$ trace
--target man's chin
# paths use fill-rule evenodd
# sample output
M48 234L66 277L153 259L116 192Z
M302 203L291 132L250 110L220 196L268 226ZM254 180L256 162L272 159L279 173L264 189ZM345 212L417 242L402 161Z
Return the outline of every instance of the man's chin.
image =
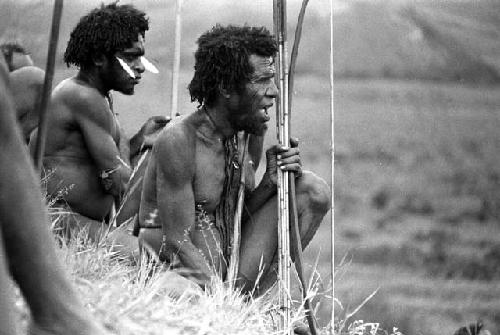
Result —
M124 90L124 89L118 91L124 95L133 95L135 93L135 89L133 87L132 89L128 89Z
M253 135L260 136L264 136L266 134L268 127L267 129L267 125L264 127L254 128L250 129L246 129L245 131Z

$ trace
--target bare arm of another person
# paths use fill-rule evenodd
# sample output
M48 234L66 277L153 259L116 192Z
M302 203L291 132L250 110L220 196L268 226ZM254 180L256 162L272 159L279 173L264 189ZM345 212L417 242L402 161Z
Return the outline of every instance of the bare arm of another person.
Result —
M120 197L126 189L131 172L129 167L124 164L119 149L118 145L112 135L112 131L119 135L120 130L115 120L104 99L96 93L93 92L89 93L81 93L79 97L73 100L71 107L79 125L87 148L91 156L99 171L99 175L104 191L116 197Z
M38 104L43 87L45 72L40 68L32 66L26 66L28 67L23 67L10 73L10 85L17 114L17 118L20 124L23 135L25 139L29 139L30 134L38 125L39 116L38 113Z
M153 145L160 132L171 119L169 117L161 116L153 116L148 119L135 135L129 140L129 150L128 154L131 162L145 149L151 149Z
M0 60L0 162L0 188L2 195L0 202L0 226L11 271L29 305L32 315L32 333L36 334L35 328L43 328L52 334L102 334L102 330L90 321L59 263L55 250L54 242L50 236L47 217L43 206L41 189L27 153L27 149L21 139L20 133L15 121L15 113L13 103L8 94L2 65ZM58 331L50 332L53 328Z
M154 146L153 153L157 159L157 201L165 242L161 255L176 255L184 267L195 271L194 275L203 283L207 283L212 275L208 262L190 239L189 232L195 224L195 200L193 186L195 170L195 139L187 135L188 131L179 127L168 132L164 132Z

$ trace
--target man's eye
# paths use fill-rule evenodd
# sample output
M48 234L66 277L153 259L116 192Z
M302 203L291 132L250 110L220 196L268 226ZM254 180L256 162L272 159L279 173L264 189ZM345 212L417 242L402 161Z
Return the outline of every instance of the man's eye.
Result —
M264 78L260 80L259 79L259 83L264 84L271 84L269 83L273 82L273 78Z
M134 62L138 60L139 58L139 56L132 54L125 54L124 56L123 54L123 59L128 62Z

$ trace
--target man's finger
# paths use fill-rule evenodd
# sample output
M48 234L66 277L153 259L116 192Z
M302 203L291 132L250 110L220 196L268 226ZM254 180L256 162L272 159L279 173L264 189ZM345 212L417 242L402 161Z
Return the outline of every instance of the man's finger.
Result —
M290 149L278 152L277 154L277 158L280 159L284 159L295 156L299 156L300 152L298 148L292 148Z
M277 156L277 161L278 165L285 165L298 163L299 164L301 163L301 159L299 155L293 155L288 157L284 157L280 155Z
M152 120L157 124L164 125L171 121L171 119L170 117L158 116L154 116Z
M290 144L292 148L298 147L299 143L299 139L297 138L292 138L294 137L290 138Z
M297 163L293 163L293 164L280 165L279 168L284 171L294 172L295 173L300 174L302 173L302 169L301 164Z

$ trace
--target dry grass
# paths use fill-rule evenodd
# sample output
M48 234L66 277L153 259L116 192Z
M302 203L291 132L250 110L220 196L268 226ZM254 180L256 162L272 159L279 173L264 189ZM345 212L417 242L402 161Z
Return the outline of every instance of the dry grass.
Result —
M247 299L238 292L233 290L216 276L213 277L210 287L204 291L191 281L180 275L182 270L170 270L145 255L137 265L118 258L109 246L94 243L85 239L85 232L80 232L67 244L59 241L58 255L78 290L85 305L99 321L103 323L111 334L127 335L132 334L280 334L276 329L278 307L274 298L276 294L271 290L267 295L254 299ZM21 322L25 328L29 317L27 308L19 295L17 306ZM304 320L304 311L299 302L297 308L292 311L292 320L299 321ZM317 285L311 285L309 295L314 298ZM321 334L328 334L328 329L324 328ZM53 221L57 221L59 216L55 215Z

